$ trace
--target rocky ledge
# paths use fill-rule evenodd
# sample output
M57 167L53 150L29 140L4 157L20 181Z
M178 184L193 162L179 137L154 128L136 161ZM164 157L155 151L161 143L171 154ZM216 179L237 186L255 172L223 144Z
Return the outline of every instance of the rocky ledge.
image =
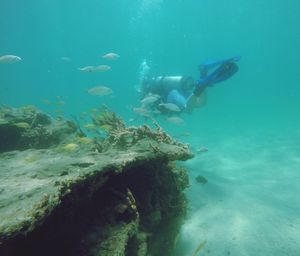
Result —
M126 127L120 118L105 109L92 118L95 126L106 130L106 136L86 137L78 124L63 120L55 120L35 110L27 113L22 113L24 119L20 119L20 110L6 108L0 112L0 131L3 138L9 137L1 148L0 159L0 255L77 255L106 256L131 255L135 256L158 255L171 255L179 230L187 209L187 203L183 190L189 185L186 170L175 165L176 160L186 160L192 157L187 146L172 140L157 124L155 130L147 126L135 127ZM47 143L40 143L39 130L48 135ZM30 143L25 134L36 134L39 138ZM37 114L42 121L34 125ZM9 126L14 127L15 133L11 130Z

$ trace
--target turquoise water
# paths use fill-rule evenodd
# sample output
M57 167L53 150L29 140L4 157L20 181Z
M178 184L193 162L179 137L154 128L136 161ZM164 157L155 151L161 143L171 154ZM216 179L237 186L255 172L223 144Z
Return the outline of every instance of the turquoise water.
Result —
M300 35L298 26L300 15L300 2L296 0L283 1L279 0L228 1L206 0L97 0L82 1L34 0L23 1L1 0L0 5L0 55L11 54L22 57L22 62L0 65L0 103L12 106L34 105L53 115L59 107L65 116L76 115L105 103L125 119L136 118L130 108L139 105L139 95L135 88L139 81L139 65L146 58L153 75L190 75L198 79L197 65L206 59L221 59L241 54L240 70L234 77L208 90L208 104L202 108L195 110L192 115L182 114L186 125L180 126L167 123L160 117L160 124L171 133L196 149L203 145L209 150L186 163L190 173L191 187L187 192L190 199L191 209L178 243L178 255L191 255L200 241L207 240L206 245L200 255L300 255L300 200L295 197L300 190L298 185L300 181L300 100ZM86 89L98 85L106 85L114 91L113 95L98 97L87 94ZM82 73L77 68L91 65L110 64L112 69L104 73ZM110 61L100 58L106 52L116 52L121 56L118 60ZM195 184L194 177L203 174L210 181L205 185ZM42 103L46 99L52 102L61 100L66 103L62 106L47 105Z

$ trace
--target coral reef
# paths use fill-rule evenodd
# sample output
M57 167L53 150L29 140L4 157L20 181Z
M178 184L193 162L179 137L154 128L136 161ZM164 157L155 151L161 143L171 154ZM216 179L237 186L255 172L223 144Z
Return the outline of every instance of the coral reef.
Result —
M147 126L135 127L126 127L120 118L107 110L94 119L94 124L102 129L105 124L107 136L98 136L92 139L77 135L78 127L63 120L56 121L36 110L29 109L24 115L24 110L7 108L1 110L0 128L17 126L22 137L38 127L45 130L45 134L53 134L54 130L58 135L53 137L49 136L49 142L43 143L33 135L32 139L36 143L11 143L11 137L0 154L0 255L8 256L27 255L89 255L93 256L124 255L142 256L151 255L171 255L174 243L187 209L187 202L183 191L188 185L188 178L185 170L176 166L175 161L188 159L192 157L188 147L175 141L158 127L154 130ZM63 131L53 129L60 126Z
M0 153L13 150L22 150L30 148L36 148L38 149L47 148L53 145L60 143L70 135L76 132L76 126L73 122L66 120L56 120L39 111L33 106L27 106L20 108L14 108L3 106L0 109Z
M148 144L151 150L157 153L161 152L160 151L160 146L162 146L157 144L176 145L185 149L188 150L187 145L178 142L172 138L165 132L162 129L157 122L153 119L152 121L156 128L155 130L151 129L148 125L144 125L139 127L132 126L130 127L126 127L122 119L118 117L115 113L111 112L104 106L100 107L100 111L93 115L93 122L96 128L105 130L107 134L107 138L105 139L98 138L97 149L99 152L103 152L109 148L114 147L120 149L128 148L145 139L148 140ZM95 130L96 134L99 134L99 131Z

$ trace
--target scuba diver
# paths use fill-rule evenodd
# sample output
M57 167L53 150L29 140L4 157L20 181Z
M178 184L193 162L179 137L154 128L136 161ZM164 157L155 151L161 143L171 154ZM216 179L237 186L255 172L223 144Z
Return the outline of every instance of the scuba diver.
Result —
M175 105L179 108L180 112L184 112L191 113L195 107L199 107L206 102L205 89L230 78L239 70L236 62L240 60L240 55L223 60L206 62L199 65L200 79L195 81L192 77L178 76L162 76L147 78L146 74L150 69L144 60L141 66L147 69L141 80L141 90L143 99L149 95L159 95L160 100L155 102L156 103L150 107L160 110L164 114L163 108L159 107L167 105L165 104Z

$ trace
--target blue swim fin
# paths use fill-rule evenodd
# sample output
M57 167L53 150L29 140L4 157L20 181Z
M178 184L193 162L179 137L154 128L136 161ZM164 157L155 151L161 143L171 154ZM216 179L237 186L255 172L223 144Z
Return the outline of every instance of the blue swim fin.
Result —
M241 56L233 56L235 57L231 57L226 59L215 61L207 61L200 64L199 67L201 69L207 69L207 70L215 67L224 63L231 62L235 62L240 60L241 58Z
M208 86L212 87L215 83L218 83L223 81L226 80L232 76L237 72L239 68L235 62L240 60L241 56L237 56L219 61L212 61L204 63L199 66L200 70L200 78L197 82L197 85L194 91L194 93L196 96L201 94L204 89ZM212 68L216 69L210 73L210 75L208 71Z
M221 82L228 79L229 78L235 74L238 70L239 69L237 65L233 62L226 62L228 63L224 63L211 74L205 79L208 84L208 85Z
M207 86L211 87L216 83L222 82L222 81L226 80L235 74L238 70L239 69L237 65L233 62L226 62L228 63L224 63L213 72L209 75L203 79L198 80L198 84L195 89L194 92L195 95L198 96L202 93Z

